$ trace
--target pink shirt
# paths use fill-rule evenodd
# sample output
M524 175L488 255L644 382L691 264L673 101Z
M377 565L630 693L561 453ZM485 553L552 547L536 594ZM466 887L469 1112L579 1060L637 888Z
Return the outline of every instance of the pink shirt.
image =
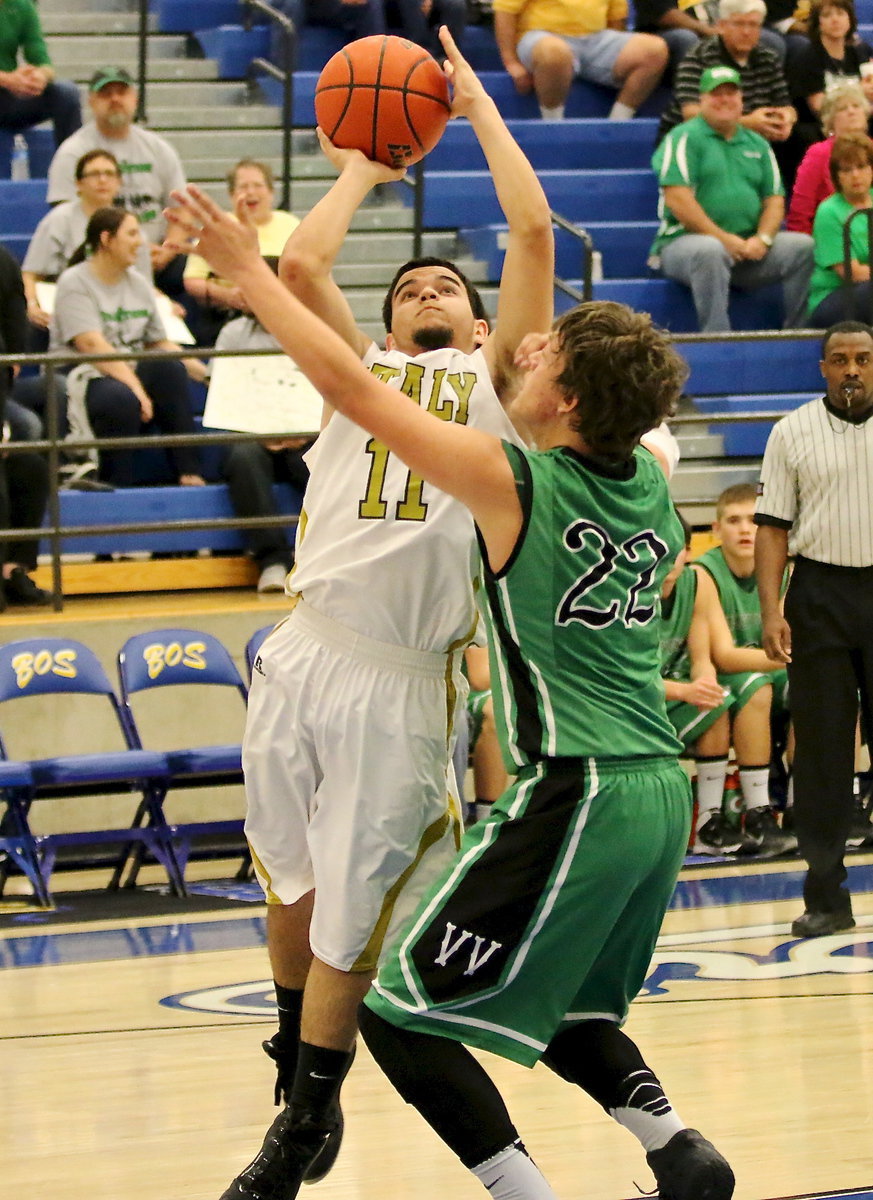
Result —
M786 220L786 227L790 231L812 234L814 217L819 204L835 191L830 172L830 154L834 138L829 137L823 141L811 145L805 154L798 169Z

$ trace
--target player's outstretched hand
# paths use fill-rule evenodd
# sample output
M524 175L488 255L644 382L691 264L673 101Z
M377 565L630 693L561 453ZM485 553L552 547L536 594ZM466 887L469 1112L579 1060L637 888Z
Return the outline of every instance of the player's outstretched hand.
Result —
M218 275L235 280L239 272L261 260L256 229L246 217L239 219L224 211L194 184L188 184L184 189L174 190L170 195L175 204L163 211L169 227L164 244L176 247L178 252L185 253L195 252L204 258Z
M394 168L368 158L359 149L349 148L341 148L332 143L323 130L317 126L316 131L321 150L340 174L348 167L353 166L361 170L369 170L372 176L372 187L379 183L396 182L405 176L406 168Z
M488 96L484 88L471 66L462 55L446 26L440 26L439 37L446 54L444 70L453 89L451 118L468 114L474 103Z

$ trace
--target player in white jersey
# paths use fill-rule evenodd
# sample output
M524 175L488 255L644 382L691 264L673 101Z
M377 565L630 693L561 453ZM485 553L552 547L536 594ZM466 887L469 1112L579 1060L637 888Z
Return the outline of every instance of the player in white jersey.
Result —
M383 446L339 414L328 414L325 426L307 459L311 472L300 525L296 563L286 588L297 600L292 614L263 644L254 671L244 757L249 810L247 830L258 875L268 898L268 941L280 1016L279 1033L264 1047L280 1066L277 1094L287 1101L257 1157L224 1192L225 1200L291 1200L303 1179L321 1178L334 1159L343 1121L336 1098L354 1051L357 1006L366 990L389 932L452 851L459 814L448 794L450 733L463 690L459 658L475 627L474 530L468 511L414 475ZM322 141L323 150L340 172L334 185L291 235L279 269L283 281L352 347L374 374L398 389L398 403L414 402L449 421L479 426L502 437L513 436L499 404L514 377L514 354L526 332L549 329L552 313L554 250L548 202L532 169L478 79L443 29L455 116L468 117L484 152L509 229L494 330L490 332L478 294L452 263L432 258L401 266L386 296L386 351L379 350L358 327L331 271L355 212L373 188L403 174Z

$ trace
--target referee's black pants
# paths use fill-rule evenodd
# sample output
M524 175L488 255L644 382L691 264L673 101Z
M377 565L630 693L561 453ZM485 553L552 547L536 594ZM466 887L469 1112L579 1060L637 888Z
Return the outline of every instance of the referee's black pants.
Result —
M800 852L809 866L804 885L805 908L812 912L852 912L844 860L845 845L852 818L855 734L860 694L867 735L869 731L870 699L873 694L873 567L855 568L835 566L798 558L785 601L785 615L792 632L792 661L788 667L791 714L797 738L794 765L795 820Z

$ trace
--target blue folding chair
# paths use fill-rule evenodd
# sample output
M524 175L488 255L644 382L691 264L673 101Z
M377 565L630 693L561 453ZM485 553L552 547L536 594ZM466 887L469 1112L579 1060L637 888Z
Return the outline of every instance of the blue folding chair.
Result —
M184 886L160 802L169 770L165 756L133 746L119 701L96 655L83 643L64 637L36 637L0 645L0 704L27 703L38 697L42 701L36 721L45 722L45 696L55 696L69 710L53 729L44 729L46 742L55 737L62 724L81 735L84 722L93 717L93 710L82 712L81 696L104 697L103 713L108 713L112 736L121 747L103 751L26 758L21 764L9 760L4 742L0 738L0 753L8 782L0 775L6 806L3 821L4 846L10 856L6 865L20 867L29 878L41 903L50 904L50 880L60 849L73 848L68 865L90 865L109 862L115 867L108 887L118 888L133 847L150 854L164 867L174 891L184 895ZM42 835L33 834L29 818L33 804L42 800L131 793L139 798L132 824L122 828L65 831ZM120 845L122 850L107 860L105 846ZM27 776L15 775L23 764Z
M125 641L118 655L118 665L122 705L130 736L137 746L143 746L143 720L134 713L133 696L153 689L197 684L213 686L234 692L242 704L239 713L241 730L243 725L247 692L246 686L231 655L219 639L204 631L181 628L166 628L133 636ZM188 744L178 749L161 747L169 768L167 789L212 788L242 784L241 741L223 744ZM170 825L177 860L183 874L195 848L195 838L202 843L196 848L198 857L214 857L227 854L230 845L244 856L238 877L246 877L250 860L243 841L243 818L231 818ZM194 723L199 706L191 705L186 711L192 716L186 730ZM203 705L208 717L209 706Z
M257 654L267 636L276 628L275 624L262 627L252 633L247 642L245 648L244 653L249 682L251 682L252 674Z

